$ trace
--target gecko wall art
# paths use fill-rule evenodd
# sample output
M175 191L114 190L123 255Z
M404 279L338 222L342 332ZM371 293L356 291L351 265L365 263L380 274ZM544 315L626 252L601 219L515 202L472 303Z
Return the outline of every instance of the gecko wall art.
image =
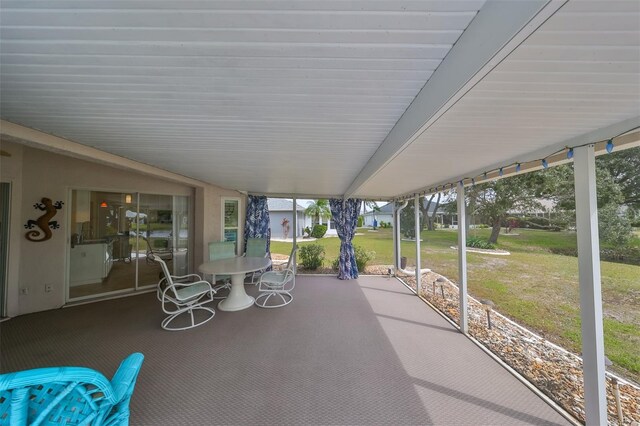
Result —
M34 203L34 209L46 212L35 220L28 220L24 227L27 229L32 229L37 226L40 230L30 230L25 235L26 239L30 241L39 242L46 241L52 237L52 229L58 229L59 225L57 221L51 220L62 207L64 203L60 201L53 203L51 199L45 197L42 198L40 203Z

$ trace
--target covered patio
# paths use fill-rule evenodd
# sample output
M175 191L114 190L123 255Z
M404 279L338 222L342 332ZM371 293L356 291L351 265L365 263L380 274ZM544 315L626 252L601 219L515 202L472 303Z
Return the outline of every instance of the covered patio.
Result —
M266 310L255 307L238 313L217 312L214 323L179 333L167 333L157 326L162 317L154 293L26 315L1 325L2 365L4 370L19 370L45 365L73 364L90 366L110 376L123 358L132 351L141 351L146 357L131 405L131 423L143 425L178 424L418 424L564 425L569 423L549 406L395 279L369 276L346 282L323 276L300 276L296 287L295 302L284 309Z
M574 163L586 424L607 424L606 378L599 256L595 156L640 145L640 2L633 0L294 1L48 1L3 0L0 61L1 265L0 299L2 372L51 364L86 365L110 374L125 355L139 349L147 356L133 404L133 423L439 423L562 423L564 419L467 339L466 250L459 250L460 333L449 325L396 280L362 277L355 281L301 277L292 305L273 311L218 312L212 323L187 332L170 335L160 329L160 305L147 291L156 286L137 261L148 259L134 253L123 289L102 289L113 269L114 240L140 247L140 237L160 232L181 251L173 260L174 274L194 273L209 257L209 242L232 240L241 256L244 237L251 237L248 212L254 198L329 198L333 209L356 212L362 200L394 202L394 270L400 267L398 211L425 195L455 189L458 201L459 247L465 247L465 190L473 185L570 162ZM102 292L74 297L73 286L99 286ZM25 238L25 231L40 220L42 240ZM349 237L342 237L347 255L340 262L341 275L353 250ZM71 307L76 301L111 297L131 297ZM41 216L40 202L47 200L59 206ZM353 261L343 278L358 277ZM416 240L416 265L421 265L420 239ZM420 267L415 274L416 289L420 289ZM86 280L86 259L93 260Z

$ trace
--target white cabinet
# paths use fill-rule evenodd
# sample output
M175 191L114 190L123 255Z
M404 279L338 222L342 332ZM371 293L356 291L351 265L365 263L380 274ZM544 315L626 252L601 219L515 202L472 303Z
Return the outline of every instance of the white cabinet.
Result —
M99 243L81 244L77 245L71 249L70 262L70 277L69 282L70 286L75 286L93 283L98 283L108 276L113 263L112 252L112 243L101 242Z

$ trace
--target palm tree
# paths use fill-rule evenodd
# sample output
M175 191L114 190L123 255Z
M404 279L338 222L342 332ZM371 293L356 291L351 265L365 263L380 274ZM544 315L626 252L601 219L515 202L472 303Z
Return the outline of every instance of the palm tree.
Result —
M320 218L325 220L331 218L331 213L329 205L328 200L324 199L319 199L314 202L310 203L305 210L305 214L313 217L314 225L320 223Z

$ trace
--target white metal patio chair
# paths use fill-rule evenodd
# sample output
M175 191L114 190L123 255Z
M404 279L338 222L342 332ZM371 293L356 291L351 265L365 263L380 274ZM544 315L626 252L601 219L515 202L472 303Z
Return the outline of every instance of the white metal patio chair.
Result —
M209 253L209 261L232 258L236 257L236 246L234 241L217 241L208 243ZM217 292L224 289L231 289L231 275L213 275L211 281L214 286L214 290ZM226 298L226 295L216 297L216 299L222 299ZM216 286L216 281L222 281L222 283Z
M268 256L267 249L267 238L248 238L246 244L245 257L258 257L260 258ZM265 271L263 269L258 271L252 272L247 274L247 278L251 277L250 283L257 285L256 279Z
M262 274L258 283L258 289L260 293L255 300L256 305L263 308L276 308L288 305L293 299L291 292L295 286L296 265L294 260L298 247L294 246L290 255L286 268L282 271L269 271Z
M204 324L213 318L215 314L214 308L202 306L213 301L215 292L210 283L204 280L198 274L192 274L181 276L172 276L169 272L167 265L161 258L151 255L152 260L159 263L165 276L159 282L157 288L157 298L162 304L163 312L169 315L160 323L163 329L171 331L176 331L189 329ZM171 322L183 314L188 314L190 318L190 325L175 327L171 326ZM194 315L194 311L204 311L205 315L205 319L196 319ZM195 279L197 281L189 282L184 282L191 279Z
M149 238L143 237L142 238L145 242L147 246L146 255L146 262L150 265L153 261L152 257L160 258L166 261L173 260L173 251L170 246L170 240L166 239L154 239L152 243Z

